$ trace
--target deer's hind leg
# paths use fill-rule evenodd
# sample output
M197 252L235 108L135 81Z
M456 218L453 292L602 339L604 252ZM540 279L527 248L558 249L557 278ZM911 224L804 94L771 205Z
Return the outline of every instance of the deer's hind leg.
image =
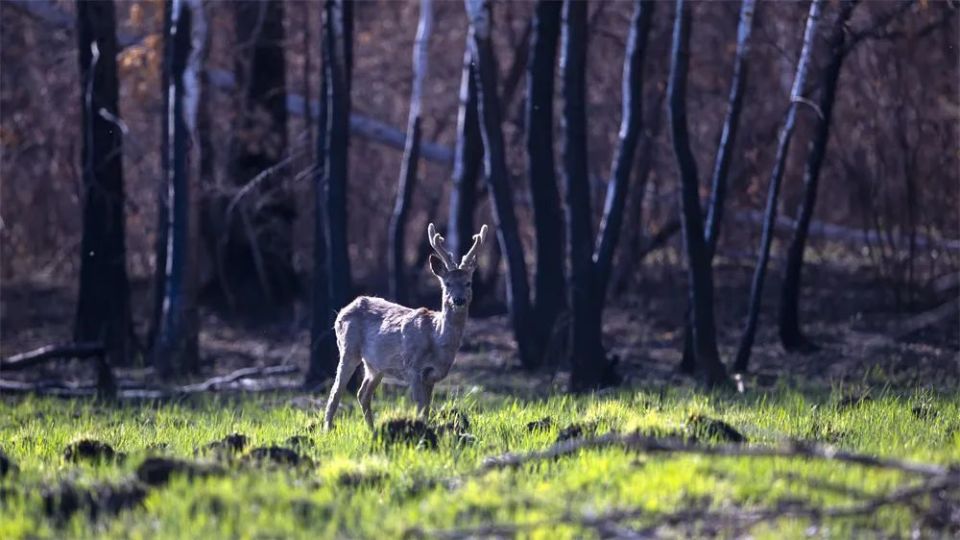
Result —
M372 395L382 380L383 375L381 373L373 374L370 369L365 367L365 375L357 394L358 399L366 422L372 432L374 428L372 407L371 406Z
M341 353L336 375L328 400L325 413L325 429L329 430L332 428L333 418L336 412L340 402L341 396L347 385L351 377L361 362L361 356L358 348L348 346L344 340L339 340L340 351Z

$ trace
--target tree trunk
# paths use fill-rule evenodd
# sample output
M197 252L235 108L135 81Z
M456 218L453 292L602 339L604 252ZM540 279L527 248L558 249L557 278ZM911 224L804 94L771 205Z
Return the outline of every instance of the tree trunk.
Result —
M483 146L478 117L477 87L470 48L468 42L464 55L460 87L456 145L453 169L447 240L448 247L455 257L461 257L469 247L474 228L474 215L477 202L477 181L483 162Z
M484 148L485 173L493 201L493 211L498 231L498 239L507 261L508 275L507 299L521 362L524 367L530 369L537 367L541 360L541 353L534 329L528 284L522 244L520 240L517 220L514 212L512 192L509 184L502 130L500 105L497 94L497 70L490 36L491 12L488 0L464 0L470 21L470 47L476 68L480 125Z
M778 139L778 146L769 186L760 247L754 275L752 280L747 320L739 345L734 369L738 372L746 371L755 337L761 304L763 287L777 214L777 200L784 173L787 155L796 121L797 108L800 104L814 45L816 30L822 8L823 0L812 0L810 7L802 47L791 92L788 113Z
M407 285L407 268L404 260L405 230L410 202L416 184L420 151L422 94L423 82L427 74L428 60L428 45L432 21L431 0L421 0L420 17L413 52L413 80L408 118L405 150L401 166L395 205L389 226L390 248L388 257L390 278L390 293L393 300L405 305L411 300Z
M339 311L352 297L352 287L347 235L347 195L349 135L349 121L351 109L351 97L353 5L351 0L328 0L326 5L327 25L325 33L328 37L329 58L327 64L328 134L326 138L327 150L326 162L327 174L324 182L327 192L326 208L328 241L328 254L330 294L333 309Z
M77 5L78 47L81 79L82 139L83 222L80 278L74 332L76 342L103 342L106 361L111 365L127 365L130 361L132 329L129 286L126 268L124 203L125 199L122 171L122 133L118 121L118 91L116 26L113 2L79 1Z
M147 346L149 350L153 350L163 315L163 303L166 287L167 245L168 241L167 234L169 215L168 185L165 176L162 182L158 182L157 197L157 226L154 246L155 256L155 262L153 288L153 301L150 325L147 338ZM168 90L170 86L169 69L164 65L161 69L163 112L162 120L163 124L160 152L160 168L164 171L169 153L169 135L166 125L166 116L170 106ZM163 30L164 36L163 51L164 63L171 53L172 43L169 38L171 25L172 7L169 1L165 0ZM151 363L153 358L148 358Z
M576 392L604 387L612 369L602 344L601 302L597 294L597 285L592 255L594 240L591 221L590 189L587 160L586 89L587 3L574 0L565 0L563 10L562 47L560 62L562 77L564 143L563 148L563 163L566 180L565 204L566 212L568 251L570 258L570 273L568 286L572 319L572 339L570 389Z
M344 206L348 157L349 117L350 98L349 93L349 51L351 47L352 10L348 2L341 0L328 0L325 6L325 17L321 56L323 64L318 115L315 199L314 257L310 363L305 383L310 388L335 375L339 359L333 327L336 314L349 296L349 260L346 253L346 212Z
M653 99L647 96L645 118L649 118L649 123L641 138L639 157L635 159L637 189L633 197L628 199L628 208L625 212L629 219L626 229L628 235L623 244L620 264L613 267L608 288L616 294L622 294L628 289L631 281L644 258L651 250L651 245L655 248L663 243L655 234L649 238L643 231L643 213L647 187L652 169L655 144L662 128L662 107L666 94L666 89L660 86L653 94ZM671 231L664 229L660 231L672 234L680 229L679 221L674 220L675 230Z
M622 86L622 114L618 145L611 169L611 177L606 196L594 258L596 269L597 294L602 308L604 303L616 247L619 239L636 149L643 123L643 67L654 5L653 0L634 0L634 11L625 53Z
M328 252L325 179L327 145L326 144L328 119L327 81L325 67L327 61L325 47L322 46L321 60L324 66L324 72L321 78L320 97L318 108L318 121L314 192L314 226L311 329L310 352L310 363L305 379L305 387L311 388L334 376L339 359L338 350L332 326L335 319L335 312L331 305L328 269Z
M222 294L229 309L242 316L259 318L274 312L266 309L287 306L299 289L292 263L292 229L295 211L294 202L284 183L287 173L284 165L288 150L287 137L286 80L284 53L284 6L279 0L260 0L233 3L238 54L235 71L240 95L239 113L231 148L229 174L239 189L262 174L266 174L251 193L237 203L233 196L211 207L222 215L219 230L207 231L217 248L214 261L218 268L212 290Z
M669 81L669 116L673 141L679 172L682 227L688 267L689 291L689 301L693 308L693 332L695 361L707 387L726 382L726 370L720 361L717 348L713 308L714 302L713 280L706 245L703 234L703 224L698 189L699 184L695 160L690 147L685 102L689 52L691 9L684 0L677 0Z
M705 238L708 260L712 268L712 263L720 231L725 203L730 164L735 146L748 69L749 49L755 10L755 0L744 0L741 6L733 71L725 118L715 159L711 184L711 191L708 205ZM688 307L684 337L683 359L680 368L681 372L692 373L694 365L691 321L692 307Z
M165 67L169 71L166 80L170 86L166 90L170 98L164 128L167 132L167 155L164 161L164 175L171 205L168 209L165 286L160 325L153 352L156 371L163 378L196 371L198 358L198 324L196 300L197 223L196 200L196 158L191 156L191 150L195 147L196 113L200 87L202 49L206 28L200 0L174 0L168 7L171 11L167 40Z
M836 19L829 42L831 57L822 75L819 109L822 116L818 121L808 155L804 173L804 190L802 203L798 211L797 224L788 250L781 293L779 320L780 340L787 351L808 351L816 348L802 333L799 322L799 294L805 246L816 201L820 171L826 153L836 92L842 66L846 55L847 25L857 1L844 0Z
M534 17L531 44L532 53L528 64L526 114L526 145L528 160L528 172L536 235L536 254L534 315L540 342L546 346L552 336L555 322L566 305L563 223L563 217L556 177L553 132L553 108L555 65L563 4L562 0L539 0Z

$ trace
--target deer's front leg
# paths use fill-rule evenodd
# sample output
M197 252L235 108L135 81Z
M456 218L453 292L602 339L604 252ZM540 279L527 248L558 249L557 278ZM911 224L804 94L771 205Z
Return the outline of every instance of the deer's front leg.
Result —
M420 372L413 375L410 386L411 390L411 397L413 401L417 406L417 412L421 417L428 417L433 388L433 383L426 380L424 372Z
M432 401L432 396L434 388L434 382L425 382L424 385L425 399L425 403L422 414L426 417L429 417Z

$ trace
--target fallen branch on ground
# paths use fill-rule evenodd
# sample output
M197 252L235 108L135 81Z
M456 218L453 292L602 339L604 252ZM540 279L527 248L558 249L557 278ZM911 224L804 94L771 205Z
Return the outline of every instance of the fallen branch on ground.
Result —
M201 382L172 388L168 387L120 384L118 388L118 397L132 399L162 399L217 390L222 386L241 380L293 374L299 372L299 367L292 365L274 365L276 366L242 368L225 375L214 377ZM77 385L54 381L44 381L33 383L14 381L0 381L0 392L19 393L35 393L53 395L64 397L81 397L95 395L96 385ZM285 383L274 384L255 389L259 391L278 390L299 387L299 383L293 385Z
M814 220L810 223L809 236L823 238L827 240L860 245L864 242L873 243L883 241L878 232L874 231L865 232L861 230L843 226ZM922 249L936 249L946 251L960 251L960 239L954 238L940 238L931 235L917 234L915 238L915 246ZM754 210L742 210L731 213L731 218L734 222L752 224L760 223L763 218L762 212ZM787 216L779 216L776 221L775 226L778 231L794 231L797 227L797 221Z
M278 365L274 366L242 368L223 376L214 377L200 383L183 386L178 390L182 393L190 393L207 391L224 384L228 384L242 379L263 377L292 374L299 371L299 367L292 365Z
M916 332L937 324L948 318L960 313L960 299L955 298L934 309L921 313L899 323L895 323L889 332L892 339L897 340L903 339Z
M102 356L104 352L103 344L97 342L86 342L72 344L44 346L34 350L14 355L0 362L0 373L7 371L13 371L28 368L47 361L57 359L87 359Z
M481 474L491 470L520 466L532 462L547 460L576 453L580 450L619 447L644 452L668 452L730 457L769 457L818 459L858 464L862 466L894 470L931 477L946 474L951 470L939 465L880 457L846 451L829 446L796 442L780 447L747 447L739 445L724 445L710 446L688 443L674 439L663 439L637 434L624 434L610 433L602 436L564 441L553 445L545 450L521 454L509 453L487 458L477 472Z
M646 538L658 537L657 531L664 527L689 526L698 531L705 525L715 524L728 531L733 528L732 536L740 537L762 522L785 518L808 518L814 520L868 516L887 506L912 503L918 499L948 490L960 489L960 473L953 472L926 481L918 485L898 488L888 494L869 497L856 503L833 507L821 507L806 503L781 504L769 509L737 509L714 511L704 508L687 509L667 514L657 514L641 508L620 509L597 515L579 515L567 512L556 518L521 524L492 524L469 528L425 531L417 528L407 531L406 537L418 537L451 539L485 537L513 537L522 532L542 527L550 527L560 523L578 526L600 532L616 532L608 536ZM652 523L638 530L627 527L623 523L646 518L655 518Z
M786 447L772 448L733 446L703 446L670 439L660 439L639 435L621 435L613 433L598 437L565 441L544 450L522 454L508 453L486 459L478 473L564 456L586 449L595 449L613 446L649 452L672 452L729 457L776 457L832 460L920 475L924 477L921 483L901 486L886 494L874 495L853 489L845 493L856 502L834 507L823 507L804 502L783 502L771 508L739 509L711 511L707 508L689 508L669 514L657 514L638 508L619 509L598 515L566 513L552 519L520 524L492 524L471 528L425 531L416 527L407 531L407 536L437 538L512 537L521 532L562 523L594 530L604 535L645 538L657 536L658 530L664 527L718 525L725 530L735 529L735 536L740 536L759 523L788 517L818 520L826 518L847 518L872 515L883 507L899 504L914 504L918 499L947 491L960 490L960 468L912 462L849 452L823 446L794 443ZM638 531L630 528L624 523L646 518L655 520Z

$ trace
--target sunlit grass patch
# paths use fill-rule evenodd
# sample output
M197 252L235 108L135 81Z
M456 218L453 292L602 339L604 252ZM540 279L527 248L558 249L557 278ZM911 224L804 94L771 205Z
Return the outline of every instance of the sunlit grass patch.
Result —
M816 395L783 389L769 394L709 395L685 389L666 391L632 391L577 397L561 395L529 401L479 392L449 392L436 401L431 423L437 434L436 448L405 444L378 444L366 427L357 408L345 409L331 433L318 428L321 412L296 407L288 395L208 396L172 404L149 403L108 406L91 401L28 397L0 401L0 448L17 466L0 481L0 537L164 537L359 537L378 538L455 530L513 534L544 538L598 536L599 522L619 512L615 526L658 534L752 534L758 537L843 536L861 534L907 535L916 529L936 537L950 532L930 519L930 496L853 517L769 516L750 524L750 515L805 505L840 509L921 481L905 472L822 460L781 457L712 456L669 452L643 452L617 446L579 450L563 457L534 460L517 467L480 472L486 458L507 452L522 453L547 449L562 437L574 441L608 433L635 433L704 445L723 444L724 440L690 430L694 418L724 423L747 438L739 447L774 446L792 440L826 443L854 452L941 464L960 462L960 397L921 392L906 395L877 391L867 399L853 399L839 390ZM84 509L59 519L45 508L47 493L64 485L89 493L136 482L137 467L149 456L163 456L217 466L220 474L194 477L174 476L168 483L147 489L145 499L115 512L102 510L92 520ZM127 456L121 460L71 462L64 457L64 447L83 438L103 442ZM377 405L378 424L413 415L407 399L389 392ZM296 467L247 459L257 448L286 447L304 459ZM243 435L245 444L229 455L211 449L211 443ZM959 496L955 493L944 499L954 505Z

